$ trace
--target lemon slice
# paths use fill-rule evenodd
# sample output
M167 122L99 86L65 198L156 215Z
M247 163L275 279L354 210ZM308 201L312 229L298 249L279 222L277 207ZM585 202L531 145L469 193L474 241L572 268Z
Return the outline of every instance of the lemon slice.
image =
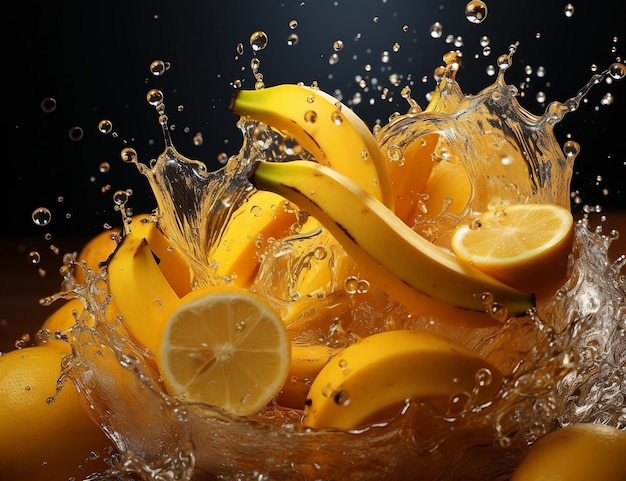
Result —
M455 230L451 242L452 249L457 256L505 283L520 290L535 293L539 300L553 294L565 282L569 255L572 249L573 237L573 217L569 210L552 204L522 204L501 206L484 213L470 224L462 225Z
M158 367L164 382L170 392L184 401L199 402L219 407L238 415L248 415L259 411L278 393L286 380L290 364L290 343L284 323L265 302L262 298L244 289L232 286L201 288L193 291L181 299L181 303L174 311L166 323L160 350L157 356Z

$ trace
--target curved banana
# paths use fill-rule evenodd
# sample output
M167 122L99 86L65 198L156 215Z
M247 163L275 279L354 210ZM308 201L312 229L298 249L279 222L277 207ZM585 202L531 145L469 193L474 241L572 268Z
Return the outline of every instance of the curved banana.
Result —
M300 410L304 409L306 398L313 381L319 373L328 363L341 349L331 348L323 344L303 345L298 343L292 342L291 347L291 363L287 379L276 400L277 404L281 406Z
M352 429L387 420L399 413L407 399L426 400L445 415L453 406L456 398L470 400L472 407L487 406L494 399L501 385L502 375L498 369L482 358L474 351L444 337L423 331L395 330L371 335L347 347L323 367L311 385L305 405L305 415L303 423L306 427Z
M543 480L558 481L623 481L626 477L626 463L624 459L626 452L626 431L608 425L589 423L583 423L571 425L552 431L534 443L512 476L511 481L539 481Z
M110 292L114 302L122 315L124 325L139 344L154 354L158 352L164 325L170 314L179 303L179 297L170 285L159 267L146 239L138 236L131 232L124 237L110 258L106 267Z
M242 117L256 120L288 133L321 164L327 165L351 178L365 190L393 210L393 196L391 184L387 171L387 161L378 146L375 137L361 118L348 107L327 93L317 88L291 84L283 84L258 90L239 90L234 94L229 107L232 112Z
M275 192L290 200L321 222L335 237L362 269L390 295L403 304L414 314L440 318L445 322L454 322L456 317L468 318L459 308L479 313L468 322L484 323L495 322L486 312L487 308L484 295L506 309L507 316L523 315L535 304L534 295L515 290L429 242L417 234L382 204L349 179L330 168L311 161L294 161L285 163L257 162L248 176L256 188Z

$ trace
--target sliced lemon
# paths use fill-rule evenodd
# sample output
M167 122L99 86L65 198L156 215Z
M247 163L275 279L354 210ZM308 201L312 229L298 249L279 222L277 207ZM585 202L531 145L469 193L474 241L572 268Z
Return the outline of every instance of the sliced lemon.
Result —
M552 204L521 204L501 206L486 212L470 223L458 226L452 237L451 246L456 255L483 271L511 286L523 291L535 293L539 301L553 294L566 280L567 267L573 241L573 217L569 210Z
M158 366L164 382L171 393L184 401L199 402L219 407L238 415L248 415L259 411L278 393L286 380L290 366L290 340L283 322L260 296L238 287L230 286L199 288L185 296L166 322L160 350L157 355Z

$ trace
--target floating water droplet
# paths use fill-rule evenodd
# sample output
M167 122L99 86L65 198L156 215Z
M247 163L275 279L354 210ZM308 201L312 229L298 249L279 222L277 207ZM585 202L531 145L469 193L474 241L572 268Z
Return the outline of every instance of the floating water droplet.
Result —
M293 46L297 44L299 40L298 34L292 33L287 37L287 45L289 46Z
M339 55L336 53L334 53L329 56L329 60L328 61L330 65L334 65L338 63L339 61Z
M616 80L620 80L626 77L626 65L622 63L617 63L617 62L612 64L609 68L609 73L610 77Z
M43 112L47 113L51 113L55 111L57 106L56 100L51 97L47 97L42 100L40 105Z
M565 5L564 12L565 16L569 18L573 16L575 8L574 7L571 3L569 3Z
M613 103L614 99L612 93L608 92L601 98L600 103L602 105L610 105Z
M124 148L121 152L121 158L123 162L130 163L134 163L138 161L138 156L136 151L132 148L128 147L129 148Z
M357 278L353 276L350 276L345 279L344 284L344 288L348 294L356 294L357 292L359 282L358 278Z
M486 47L486 46L490 45L490 40L488 36L482 36L480 40L480 44L482 47Z
M32 220L36 225L41 226L45 226L49 224L51 220L52 215L49 209L45 207L38 207L33 211L31 216Z
M169 62L165 62L161 60L154 60L150 65L150 70L152 74L156 76L160 76L164 74L169 68L170 66Z
M99 167L99 171L102 173L108 173L110 170L110 166L109 162L103 161L105 162L100 163Z
M244 52L244 47L243 43L237 43L236 48L236 52L238 55L242 55Z
M570 140L563 145L563 150L565 154L568 158L573 158L577 156L580 151L580 146L577 142Z
M127 203L129 198L132 194L132 190L128 189L126 190L119 190L114 193L113 198L114 203L119 206L123 205Z
M40 260L41 262L41 257L38 251L30 251L28 255L28 261L32 264L39 264Z
M289 21L289 28L293 30L293 29L297 28L298 24L297 20L293 19Z
M113 127L113 125L111 121L106 119L102 119L98 124L98 130L103 134L108 134L112 131Z
M84 134L83 129L78 126L74 126L69 129L68 134L70 140L74 141L78 141L82 139Z
M546 96L544 92L543 91L539 91L538 93L537 91L536 98L537 102L542 103L544 103L546 100Z
M155 107L161 104L162 104L164 97L163 92L157 89L151 89L147 94L146 98L149 104Z
M336 125L341 125L343 122L343 117L340 111L333 111L332 115L331 113L331 118L332 122Z
M466 19L472 23L478 24L485 20L488 12L487 5L483 1L479 0L473 0L468 2L465 8L465 15Z
M400 49L400 44L397 42L395 42L392 47L393 52L398 52Z
M254 31L250 37L249 42L254 52L260 51L266 48L268 44L269 39L266 33L262 31Z
M440 22L436 22L431 25L430 30L430 34L432 38L439 38L442 36L443 32L443 26Z
M201 132L197 132L193 137L192 140L194 146L199 146L203 145L203 136Z

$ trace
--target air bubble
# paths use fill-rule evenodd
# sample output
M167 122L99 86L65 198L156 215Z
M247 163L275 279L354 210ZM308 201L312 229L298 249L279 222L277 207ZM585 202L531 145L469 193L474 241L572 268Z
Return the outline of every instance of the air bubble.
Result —
M51 220L52 215L49 209L45 207L38 207L33 211L31 216L32 220L36 225L41 226L45 226L49 224Z

